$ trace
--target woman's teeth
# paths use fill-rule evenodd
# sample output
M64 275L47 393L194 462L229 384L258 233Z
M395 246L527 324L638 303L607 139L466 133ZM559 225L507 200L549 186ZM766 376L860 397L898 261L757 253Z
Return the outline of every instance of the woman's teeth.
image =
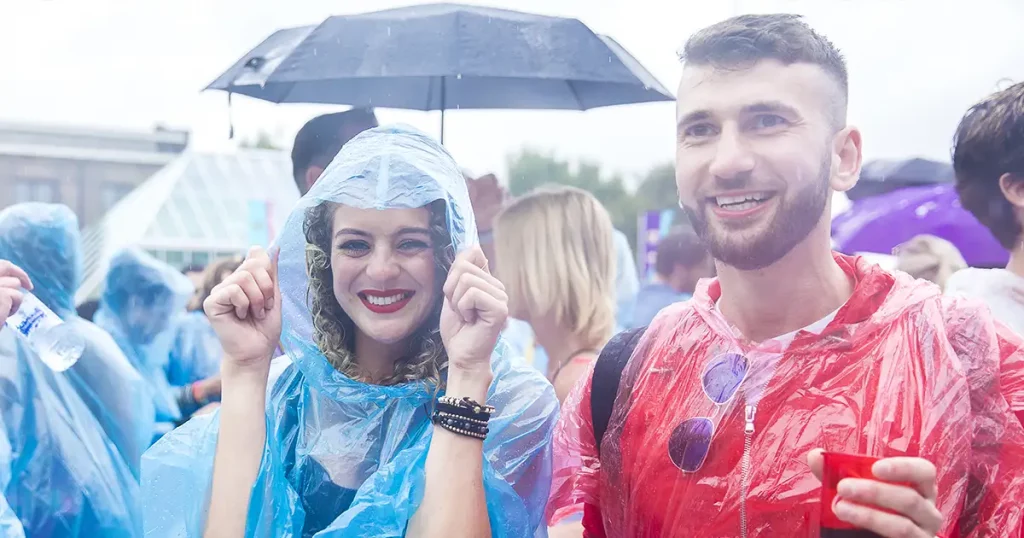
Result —
M367 295L366 300L373 305L382 306L386 306L395 303L404 299L409 295L407 292L385 297L379 296Z

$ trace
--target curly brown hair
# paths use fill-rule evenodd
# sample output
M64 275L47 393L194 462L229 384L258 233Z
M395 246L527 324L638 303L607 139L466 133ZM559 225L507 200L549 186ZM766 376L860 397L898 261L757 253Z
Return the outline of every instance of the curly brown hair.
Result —
M1002 193L1000 178L1008 173L1012 182L1024 181L1024 83L1018 83L987 98L969 109L960 122L954 138L953 163L956 174L956 186L962 205L990 230L1004 248L1012 251L1017 245L1022 229L1013 206Z
M359 365L354 353L356 326L341 307L334 294L331 261L334 211L341 204L324 202L307 210L304 225L306 241L306 261L309 284L306 301L311 305L315 343L334 368L353 379L369 383L372 379ZM448 358L440 335L439 322L444 297L439 296L425 322L411 337L409 354L397 361L393 375L376 382L381 385L393 385L413 381L424 380L440 388L442 383L442 373L447 367ZM429 227L434 248L434 261L441 270L436 273L435 284L437 291L442 288L455 257L455 249L446 222L446 203L440 200L427 205L430 215Z

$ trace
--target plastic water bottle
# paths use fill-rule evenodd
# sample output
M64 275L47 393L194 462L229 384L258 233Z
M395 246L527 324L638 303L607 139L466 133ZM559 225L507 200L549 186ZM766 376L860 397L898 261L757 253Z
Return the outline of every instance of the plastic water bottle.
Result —
M48 367L57 372L62 372L73 366L82 355L85 345L81 337L65 324L63 320L31 293L23 290L23 300L18 311L6 319L6 324L24 338L30 346Z

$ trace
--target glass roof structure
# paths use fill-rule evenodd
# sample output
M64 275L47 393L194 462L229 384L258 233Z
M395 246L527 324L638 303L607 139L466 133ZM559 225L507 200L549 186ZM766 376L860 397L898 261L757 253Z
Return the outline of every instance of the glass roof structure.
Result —
M178 267L192 263L205 264L217 258L244 254L253 243L266 244L283 223L299 195L292 178L291 162L286 152L257 149L238 149L224 153L210 153L187 151L159 171L117 203L97 224L83 232L84 277L75 300L81 302L99 295L110 257L124 247L137 246Z

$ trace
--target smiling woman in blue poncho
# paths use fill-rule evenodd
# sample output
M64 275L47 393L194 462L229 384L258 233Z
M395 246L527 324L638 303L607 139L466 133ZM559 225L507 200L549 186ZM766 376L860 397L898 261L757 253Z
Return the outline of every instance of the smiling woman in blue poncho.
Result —
M449 154L429 137L408 128L394 127L369 130L346 144L311 191L295 206L278 240L277 260L255 248L241 268L217 288L205 305L224 348L222 408L217 415L196 418L163 439L145 455L143 473L146 536L260 536L470 536L526 537L544 533L541 518L550 481L549 439L558 409L553 389L533 368L510 357L498 336L507 315L507 297L476 244L476 230L463 177ZM279 342L292 363L265 393L271 355Z

